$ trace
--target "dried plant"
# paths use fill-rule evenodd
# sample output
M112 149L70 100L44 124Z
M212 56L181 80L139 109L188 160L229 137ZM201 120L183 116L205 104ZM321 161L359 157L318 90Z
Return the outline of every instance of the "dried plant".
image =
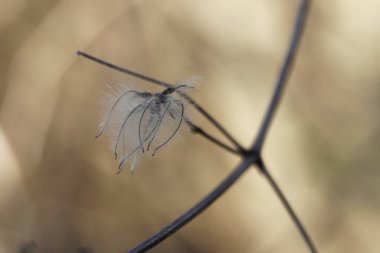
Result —
M227 144L207 133L203 129L189 121L185 121L193 132L202 136L213 143L226 150L242 157L242 160L227 178L221 182L218 186L195 205L174 221L166 226L160 231L128 252L132 253L145 252L151 249L173 234L189 222L200 214L209 206L229 189L252 165L256 166L262 174L268 181L296 226L306 244L311 252L318 252L307 232L277 184L274 180L267 168L261 154L265 139L284 90L287 79L290 73L291 69L301 37L307 13L311 0L302 0L299 7L298 13L288 51L279 73L277 82L272 97L258 133L256 139L248 149L242 147L236 139L214 118L209 113L182 90L179 85L173 85L117 66L88 54L79 51L78 55L82 56L116 70L164 87L166 88L163 92L149 95L139 91L133 91L125 93L125 95L130 94L145 102L138 102L127 108L134 108L138 107L139 113L127 113L123 121L128 121L129 115L135 115L138 122L137 132L139 137L134 142L138 151L143 152L149 148L149 144L153 137L149 136L155 132L155 124L159 124L160 118L169 117L163 108L170 108L172 104L164 103L160 103L161 107L161 112L155 116L152 127L147 123L143 123L145 117L144 113L158 98L174 92L187 101L218 129L232 144ZM183 110L181 105L183 100L179 99L178 103L172 102L178 106L175 116L183 118ZM102 127L102 131L106 127L108 120L107 116ZM124 135L123 126L119 129L119 135ZM129 159L127 153L123 153L123 159ZM116 142L115 153L119 144ZM114 105L116 107L119 103L117 100ZM114 108L112 106L111 115ZM162 146L158 145L157 149ZM120 99L125 96L123 94Z
M108 111L109 111L100 125L100 132L96 137L101 136L106 129L109 128L113 141L112 147L116 160L119 150L122 154L119 164L119 172L121 171L128 160L131 160L131 172L133 173L137 165L140 156L148 151L152 150L152 157L161 148L167 144L178 132L183 122L187 122L191 124L189 117L186 116L185 107L187 100L174 93L180 91L185 94L186 91L193 88L191 85L183 83L172 87L167 88L161 92L155 93L134 90L123 87L114 95L109 94L105 104L109 106Z

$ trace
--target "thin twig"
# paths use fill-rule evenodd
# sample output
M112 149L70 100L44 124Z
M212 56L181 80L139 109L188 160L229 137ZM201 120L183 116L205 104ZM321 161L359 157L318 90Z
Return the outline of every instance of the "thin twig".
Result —
M203 129L189 121L186 121L191 130L194 134L199 134L206 138L208 140L225 150L239 156L242 155L242 152L234 149L229 146L203 130Z
M187 211L182 215L171 223L165 227L160 231L134 248L127 252L129 253L140 253L145 252L152 248L170 236L189 222L196 217L219 198L225 191L229 189L252 164L256 163L258 158L254 156L250 156L243 160L225 180L221 183L211 192L193 207Z
M267 168L264 163L260 160L257 164L260 170L266 178L270 184L286 210L290 216L292 220L296 226L302 237L306 243L312 253L317 253L317 250L306 230L298 217L278 185L277 184L269 172Z
M81 51L77 51L77 55L79 56L83 56L84 57L100 64L108 67L115 70L141 79L149 82L154 83L167 88L172 87L173 85L144 75L119 66L113 64L101 59Z
M312 0L302 0L299 9L290 44L289 49L282 65L274 92L263 121L255 141L253 145L252 144L252 149L258 151L256 152L261 152L263 144L276 110L282 97L286 82L291 70L301 38L302 32L304 28L305 24L305 20L308 12L308 8Z
M141 79L150 82L167 88L174 86L174 85L139 73L118 66L98 58L81 51L78 51L77 54L78 56L82 56L93 61L110 68L118 71ZM196 102L192 98L186 94L180 91L175 91L180 95L186 99L212 124L230 141L231 141L240 152L245 150L235 138L213 117L201 106Z
M286 82L290 74L300 42L306 19L311 0L302 0L299 7L297 18L295 23L292 37L290 43L289 49L282 65L274 92L266 113L262 122L262 124L255 141L252 146L251 151L260 155L261 153L264 142L275 113L278 107L285 88ZM312 253L316 253L317 251L315 247L302 224L286 199L284 195L266 168L261 158L257 164L262 172L263 173L274 190L296 226L301 235L307 244Z

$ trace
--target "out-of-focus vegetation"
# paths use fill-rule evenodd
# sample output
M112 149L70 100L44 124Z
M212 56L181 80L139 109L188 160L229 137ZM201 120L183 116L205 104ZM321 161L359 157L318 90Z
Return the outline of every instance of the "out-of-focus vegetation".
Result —
M0 5L0 235L0 252L17 252L22 247L37 247L34 252L75 252L80 248L91 248L93 252L124 252L159 229L195 203L229 173L238 160L199 137L184 132L180 140L162 150L156 157L142 161L134 176L124 173L116 175L117 164L105 138L95 140L101 109L100 103L109 83L130 83L142 89L158 90L155 87L77 57L75 51L83 50L112 62L169 82L176 82L193 75L203 76L193 96L203 105L246 145L251 143L270 97L279 66L286 50L298 1L127 1L117 0L105 1L73 0L51 1L1 0ZM273 174L284 190L321 252L378 252L380 232L380 129L378 108L380 103L380 35L378 13L380 1L334 0L336 1L314 1L293 73L264 150L264 155ZM155 252L307 252L306 247L275 195L259 173L252 169L225 195L203 214L167 241L156 247ZM194 121L216 135L204 119L194 114Z

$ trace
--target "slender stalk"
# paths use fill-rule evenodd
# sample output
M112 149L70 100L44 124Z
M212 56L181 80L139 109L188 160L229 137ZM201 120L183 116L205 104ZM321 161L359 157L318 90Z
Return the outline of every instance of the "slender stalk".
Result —
M221 148L227 151L240 156L241 155L242 155L241 151L236 150L227 145L209 134L206 132L201 128L195 125L189 121L186 121L186 122L189 126L191 130L194 134L199 134L206 138L208 140L215 144Z
M315 246L303 225L283 193L280 188L271 175L268 170L264 163L260 160L257 164L260 170L266 178L278 197L294 223L301 235L303 239L312 253L317 253L317 250Z
M273 95L255 141L251 148L251 152L256 153L260 155L267 134L271 123L273 120L276 110L278 107L285 88L286 82L290 74L300 42L304 28L309 6L310 6L312 0L302 0L300 4L289 48L280 71ZM264 175L272 187L293 221L304 240L312 253L317 253L316 247L315 247L302 224L282 192L270 174L262 160L260 159L257 164Z
M296 21L294 27L293 34L291 39L289 48L281 69L280 70L279 75L272 98L270 102L266 113L263 120L257 136L252 148L253 149L259 152L261 151L267 133L274 116L275 112L278 107L280 101L284 91L285 85L291 71L296 54L301 38L302 32L304 28L309 6L312 0L302 0L300 4Z
M141 79L150 82L167 88L174 86L174 85L139 73L118 66L93 56L79 50L77 53L78 56L82 56L93 61L110 68L118 71ZM213 117L201 106L196 102L192 98L186 94L180 91L175 91L180 95L186 99L209 121L230 141L235 145L238 150L245 150L233 136Z
M148 82L154 83L167 88L172 87L173 85L147 76L130 70L113 64L101 59L81 51L77 51L77 56L82 56L88 59L115 70L132 76L139 78Z
M160 231L137 246L129 251L127 253L138 253L145 252L152 248L173 234L201 213L208 207L213 203L235 183L240 176L253 164L257 161L257 156L251 156L245 158L234 170L227 178L223 181L211 192L193 207L187 211L182 215L171 223L165 227Z

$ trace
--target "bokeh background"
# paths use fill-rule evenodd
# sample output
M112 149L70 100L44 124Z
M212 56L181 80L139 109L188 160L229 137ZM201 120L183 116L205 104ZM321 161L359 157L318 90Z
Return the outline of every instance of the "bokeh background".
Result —
M287 48L298 1L215 1L59 0L0 0L0 252L80 252L124 252L151 235L194 204L227 176L239 160L198 136L182 131L180 138L160 152L156 157L143 159L134 175L127 172L117 175L117 166L106 138L94 139L102 110L100 103L108 85L114 83L131 83L138 88L159 91L156 87L77 57L74 52L82 50L117 64L172 83L194 76L202 77L193 96L245 145L251 145L270 97L280 64ZM264 148L264 155L270 169L299 215L321 252L379 252L380 224L380 126L378 109L380 104L380 23L378 17L380 1L333 0L313 2L297 60L284 97ZM199 217L151 252L307 252L305 245L285 211L263 177L253 168L241 178L226 194ZM219 133L194 111L193 120L214 135Z

